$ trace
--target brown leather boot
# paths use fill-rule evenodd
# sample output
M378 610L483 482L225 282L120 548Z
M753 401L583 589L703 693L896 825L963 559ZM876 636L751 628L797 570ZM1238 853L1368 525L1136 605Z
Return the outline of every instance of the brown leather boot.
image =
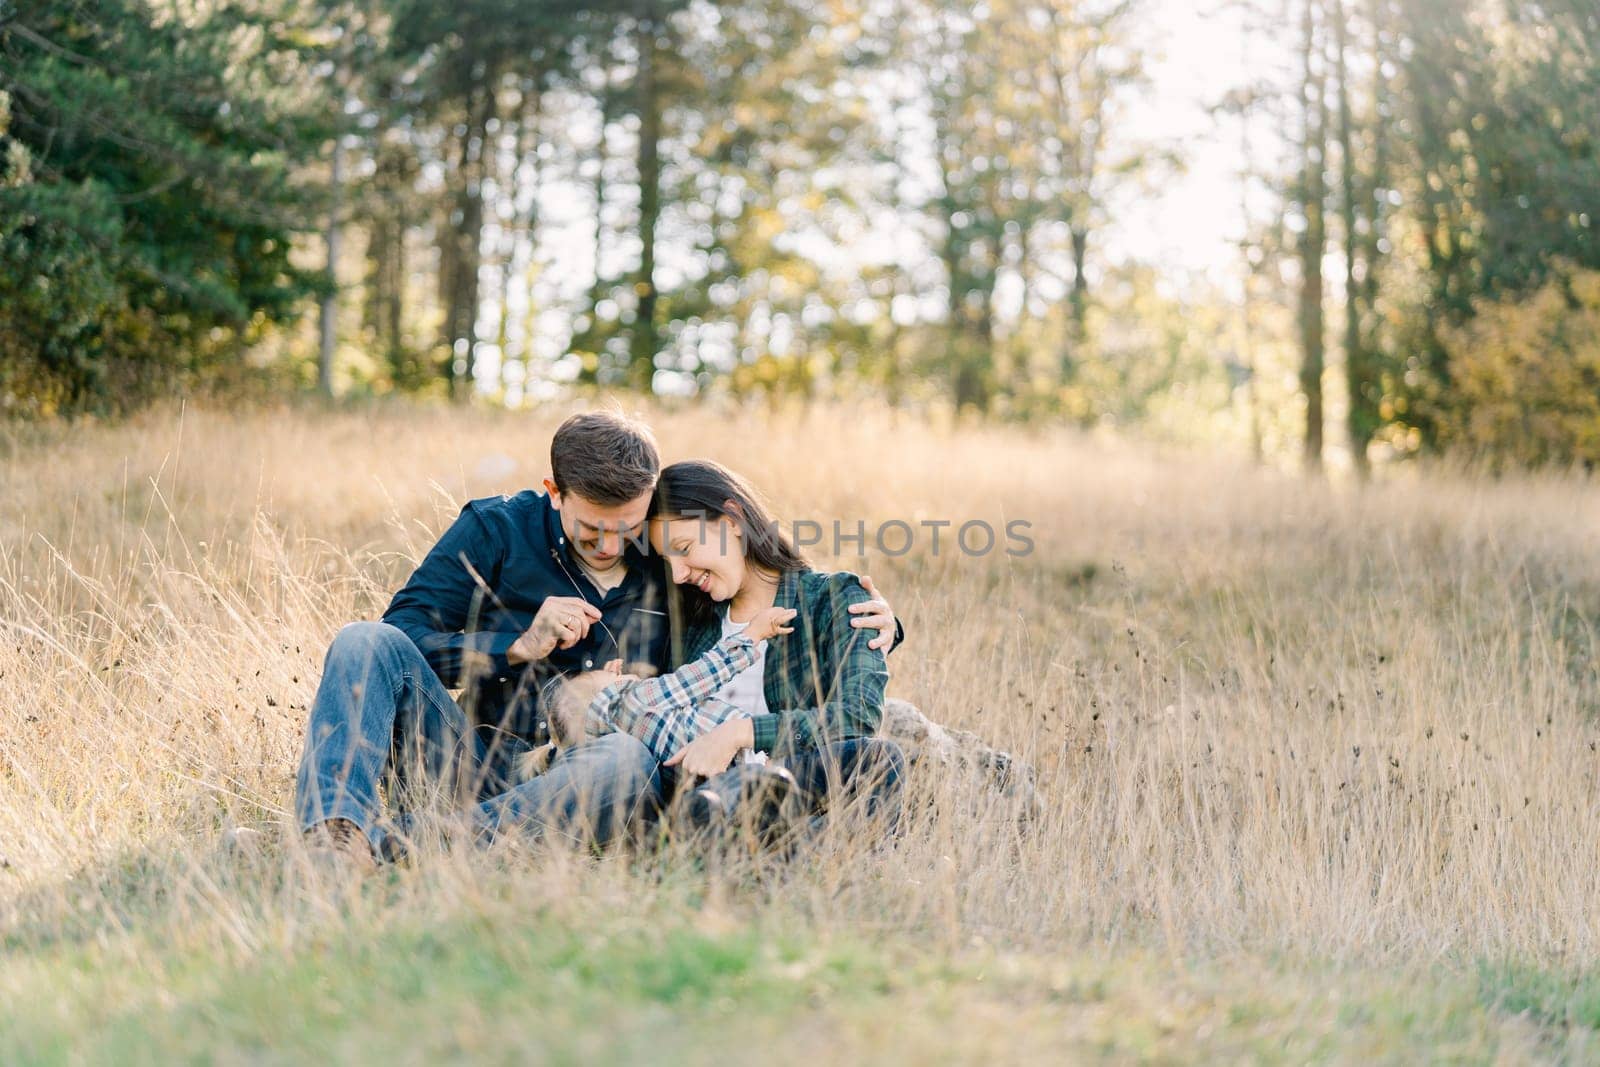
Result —
M333 818L314 825L303 831L312 868L337 880L363 877L372 873L378 868L370 842L363 831L351 819Z

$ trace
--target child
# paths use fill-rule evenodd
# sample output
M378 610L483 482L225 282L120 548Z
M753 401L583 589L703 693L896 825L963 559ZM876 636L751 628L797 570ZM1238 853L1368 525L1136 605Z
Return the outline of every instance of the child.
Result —
M665 761L690 742L729 717L747 714L714 694L755 662L759 643L775 635L791 633L795 609L772 607L759 611L742 631L727 636L700 657L669 674L649 679L620 671L620 660L613 660L602 669L554 680L545 687L541 703L548 720L552 742L522 756L519 766L522 778L529 778L545 770L556 750L611 731L626 732L642 741L658 760Z

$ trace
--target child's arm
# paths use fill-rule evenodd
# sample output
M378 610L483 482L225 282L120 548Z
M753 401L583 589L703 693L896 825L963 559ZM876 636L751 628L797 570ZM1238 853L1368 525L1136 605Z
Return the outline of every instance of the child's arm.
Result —
M743 631L724 638L699 658L666 675L625 685L619 691L610 686L590 708L591 719L598 717L603 723L639 738L660 759L666 759L694 739L723 721L734 710L724 704L715 708L701 706L702 702L755 662L757 643L793 631L787 624L797 615L796 609L773 606L758 611Z
M616 700L614 718L619 729L628 730L625 719L650 712L669 712L691 708L695 702L717 691L755 662L756 644L746 633L737 633L724 638L697 659L685 664L676 671L649 679L640 680L624 687Z
M659 760L667 757L726 718L727 707L703 708L699 704L755 662L756 644L743 632L723 639L697 659L671 673L627 685L613 697L607 717L617 730L629 733L645 743Z
M666 712L647 711L633 719L629 733L644 743L658 761L665 761L696 739L730 718L746 716L746 713L724 700L712 695L687 708Z

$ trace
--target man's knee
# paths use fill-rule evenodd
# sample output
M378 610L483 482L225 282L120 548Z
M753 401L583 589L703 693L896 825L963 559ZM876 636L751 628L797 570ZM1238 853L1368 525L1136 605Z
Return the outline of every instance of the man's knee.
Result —
M328 663L364 664L376 658L415 650L415 645L405 633L391 624L374 621L358 621L344 625L336 634L330 645L327 656Z

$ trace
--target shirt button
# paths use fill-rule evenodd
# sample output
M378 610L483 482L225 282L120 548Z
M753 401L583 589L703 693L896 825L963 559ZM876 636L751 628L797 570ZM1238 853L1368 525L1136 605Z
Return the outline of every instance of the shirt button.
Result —
M587 659L583 662L586 669L593 667L593 662L591 659Z

